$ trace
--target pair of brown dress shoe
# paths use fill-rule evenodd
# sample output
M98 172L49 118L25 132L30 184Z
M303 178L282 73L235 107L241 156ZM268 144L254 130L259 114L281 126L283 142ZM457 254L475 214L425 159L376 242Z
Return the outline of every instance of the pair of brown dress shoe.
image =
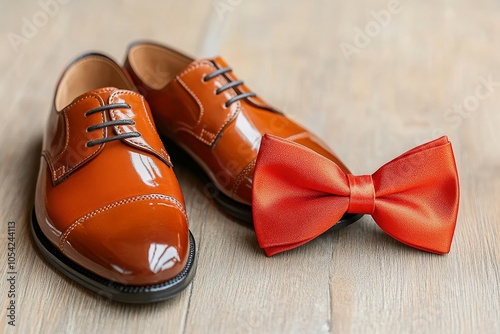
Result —
M34 239L45 258L72 279L102 295L121 302L140 303L157 301L169 298L183 290L193 278L196 266L195 241L189 230L183 196L174 173L170 158L159 135L190 157L198 167L196 171L211 180L213 198L231 216L252 223L251 192L253 171L262 135L269 133L305 145L336 163L347 173L346 168L320 139L266 103L233 74L232 69L220 58L195 60L171 49L154 43L140 42L131 45L123 68L107 56L95 53L86 54L73 61L64 72L58 84L44 139L32 221ZM353 222L357 217L348 216L337 227Z

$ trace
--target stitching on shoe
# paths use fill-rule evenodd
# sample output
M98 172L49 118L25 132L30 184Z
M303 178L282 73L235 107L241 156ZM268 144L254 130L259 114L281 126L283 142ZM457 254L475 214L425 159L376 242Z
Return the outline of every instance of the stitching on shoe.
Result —
M56 181L58 180L57 171L52 163L52 158L50 154L47 150L43 150L45 151L42 151L42 155L49 166L49 170L51 171L52 179Z
M91 98L95 99L101 106L104 101L96 96L92 95L88 95L76 101L64 108L61 112L65 118L66 126L66 143L64 148L61 152L56 158L53 158L49 151L45 150L43 154L44 154L51 170L53 175L54 181L58 181L65 175L70 173L88 160L99 152L103 144L99 147L91 154L87 156L74 166L65 171L64 173L58 176L53 163L54 162L60 159L61 156L66 152L69 145L69 135L70 137L69 120L67 114L67 110L74 106L80 102ZM106 134L104 128L102 131L103 138ZM104 122L104 117L101 112L101 117Z
M204 107L201 101L198 97L188 86L182 79L182 77L197 68L202 66L206 66L211 68L215 68L213 64L205 61L204 61L190 67L177 76L176 79L182 87L186 89L197 102L200 108L200 115L196 124L195 127L199 125L204 115ZM213 134L214 138L208 141L198 135L191 130L184 130L191 134L201 141L209 145L212 145L215 139L222 130L228 123L232 121L241 110L241 102L237 100L236 104L236 108L234 112L229 112L228 115L221 126L215 133L207 131L203 129L202 132L205 131ZM176 132L183 128L179 128Z
M200 114L196 124L195 123L195 127L199 125L200 124L204 114L204 107L201 101L198 97L187 85L179 76L177 79L177 80L182 87L188 91L191 95L197 102L200 109Z
M198 64L192 65L176 76L178 77L182 77L186 75L188 73L194 70L199 67L203 66L207 66L213 68L215 68L215 66L210 62L206 60L202 60L197 63Z
M114 91L117 89L113 87L108 87L106 88L102 88L94 91L94 92L98 93L105 92L109 92Z
M230 111L227 116L220 128L214 133L215 139L220 133L231 121L235 119L237 115L241 112L241 100L239 100L234 103L236 107L234 111L235 112L231 112L231 109L228 111ZM236 76L231 73L228 74L231 75L233 79L237 80ZM223 77L225 83L229 83L229 81ZM232 88L233 91L236 91L235 88ZM213 144L213 139L212 141L210 144ZM232 108L230 106L227 108Z
M237 179L234 185L233 184L232 193L233 197L235 197L237 191L240 185L243 180L248 174L253 167L254 167L256 163L256 159L253 159L238 175Z
M287 139L291 141L298 140L296 139L308 138L310 135L310 133L306 131L300 133L292 135L286 138Z
M65 137L66 135L65 141L65 145L63 149L61 151L54 159L57 160L65 153L69 144L70 133L69 120L67 116L66 112L63 108L63 111L57 116L61 117L62 116L64 120L65 128ZM78 101L76 102L79 102L84 100L86 99L82 99Z
M103 101L95 96L91 95L88 95L81 98L67 106L57 114L61 114L64 118L66 130L65 128L66 136L66 138L65 145L62 151L55 157L54 156L54 160L58 160L66 151L69 144L70 133L69 120L68 116L67 115L67 111L72 108L72 107L85 100L90 99L94 99L101 105ZM101 116L102 118L102 113Z
M185 75L199 67L203 66L210 67L211 69L215 68L212 63L206 61L202 61L193 66L191 66L176 76L176 79L182 87L188 91L197 102L200 108L200 114L197 122L195 126L199 125L204 114L204 107L201 101L198 97L188 86L182 79Z
M218 135L226 126L228 124L233 120L235 119L238 114L241 110L241 103L242 102L238 101L236 103L236 108L234 112L232 112L228 113L228 115L226 119L220 128L217 130L216 134L218 137Z
M122 95L133 95L140 98L146 119L154 133L155 133L158 140L161 143L159 136L148 115L143 96L135 92L129 91L118 90L110 96L109 100L111 103L115 101L115 97ZM152 147L148 143L144 144L138 141L133 138L129 138L127 139L139 146L147 149L153 152L167 161L170 162L169 156L162 153L165 152L162 148L161 150L162 152L159 152ZM109 110L113 120L116 120L116 113L114 108L113 110ZM119 126L114 126L115 130L120 134L122 134L122 131Z
M188 223L188 220L186 212L184 207L176 198L169 196L157 194L153 194L149 195L142 195L128 198L117 201L100 208L89 213L80 218L72 223L60 237L59 248L64 254L64 244L72 231L77 227L86 221L101 213L105 212L113 208L127 204L143 200L159 199L167 201L180 210Z
M64 174L65 172L65 166L62 166L58 168L59 169L54 170L54 177L57 178Z
M213 133L205 129L202 129L202 137L205 133L206 134L210 137L211 137L211 141L213 141L215 139L216 135Z
M208 145L211 145L212 143L208 141L203 138L198 136L198 135L188 128L187 128L184 126L182 126L172 132L175 133L182 131L192 134L193 136L204 143Z
M171 158L170 160L170 155L167 153L165 149L161 148L160 149L160 150L163 155L170 164L172 165Z

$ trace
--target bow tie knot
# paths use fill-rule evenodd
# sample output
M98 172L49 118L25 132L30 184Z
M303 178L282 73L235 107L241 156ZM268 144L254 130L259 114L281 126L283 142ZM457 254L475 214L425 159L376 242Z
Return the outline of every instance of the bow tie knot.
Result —
M347 174L349 185L350 190L349 205L346 213L361 214L372 214L375 209L375 192L372 175L363 175L359 176L350 174Z

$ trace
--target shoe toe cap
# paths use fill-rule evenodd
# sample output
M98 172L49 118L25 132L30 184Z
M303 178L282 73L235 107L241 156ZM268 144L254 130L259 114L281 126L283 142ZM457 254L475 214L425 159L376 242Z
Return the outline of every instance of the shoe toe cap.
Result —
M189 234L186 215L182 205L177 201L158 195L158 197L146 197L141 200L132 201L122 204L107 206L87 215L70 226L61 239L61 248L66 255L87 269L109 280L126 285L150 285L164 282L178 275L185 267L189 251Z

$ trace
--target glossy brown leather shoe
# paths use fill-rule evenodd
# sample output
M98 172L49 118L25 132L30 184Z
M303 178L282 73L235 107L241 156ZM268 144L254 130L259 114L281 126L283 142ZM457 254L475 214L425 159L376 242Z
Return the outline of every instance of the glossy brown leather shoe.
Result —
M36 190L35 205L32 217L32 228L34 239L43 256L69 277L100 294L117 301L133 303L153 302L172 297L188 285L195 273L195 242L189 231L183 197L172 168L169 157L157 133L146 101L135 89L127 75L111 58L98 54L87 54L75 60L65 71L58 85L44 138L41 163Z
M251 192L253 171L262 135L268 133L297 142L310 148L333 161L348 173L347 168L318 137L293 121L261 99L233 74L232 70L222 58L204 59L196 60L164 46L148 42L136 42L129 47L125 67L131 76L139 91L143 93L151 107L159 133L167 137L189 155L209 178L216 188L213 197L229 214L248 222L252 222L251 203ZM339 228L360 218L350 215L334 226Z

